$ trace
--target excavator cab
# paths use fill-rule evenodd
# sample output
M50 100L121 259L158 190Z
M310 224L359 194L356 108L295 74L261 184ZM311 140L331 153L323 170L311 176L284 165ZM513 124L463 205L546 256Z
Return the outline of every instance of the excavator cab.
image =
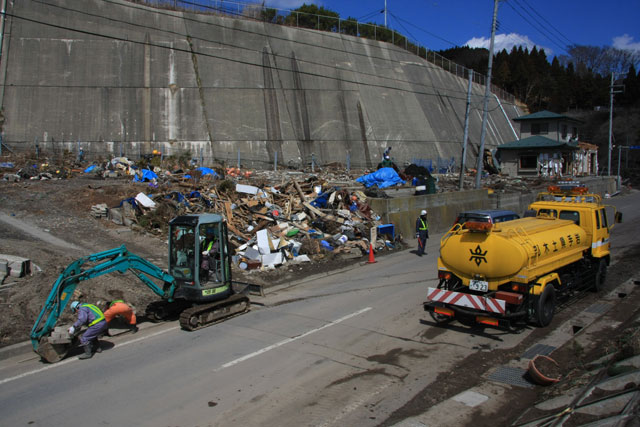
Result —
M228 246L228 234L225 220L220 214L203 214L178 216L169 222L169 273L175 280L174 303L163 301L150 304L147 308L147 318L152 319L170 318L173 313L179 312L179 319L182 329L195 330L249 310L250 302L246 294L235 292L232 285L231 270L231 256Z
M176 279L176 288L175 297L198 303L213 301L228 297L231 293L231 267L226 223L221 215L215 214L199 214L178 216L169 222L169 274Z

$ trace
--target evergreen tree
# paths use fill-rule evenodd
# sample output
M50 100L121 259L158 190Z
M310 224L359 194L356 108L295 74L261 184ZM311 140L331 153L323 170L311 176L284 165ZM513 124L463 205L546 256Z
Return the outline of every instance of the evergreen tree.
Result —
M620 97L620 104L624 106L640 106L640 72L636 73L635 65L631 64L627 73L627 75L623 82L624 84L624 93Z

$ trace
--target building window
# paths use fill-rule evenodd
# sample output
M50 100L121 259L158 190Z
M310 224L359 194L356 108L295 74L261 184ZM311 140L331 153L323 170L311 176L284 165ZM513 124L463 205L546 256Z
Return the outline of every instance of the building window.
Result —
M537 168L537 155L533 154L528 154L530 155L521 155L519 161L520 159L520 169L529 169L536 170Z
M566 125L562 125L562 139L566 139L567 138L568 130L568 126Z
M533 135L548 134L548 123L544 122L545 123L532 123L531 126L531 134Z

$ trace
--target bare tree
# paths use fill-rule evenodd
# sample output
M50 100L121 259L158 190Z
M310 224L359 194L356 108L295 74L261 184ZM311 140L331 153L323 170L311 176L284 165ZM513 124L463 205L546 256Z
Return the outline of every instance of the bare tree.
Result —
M637 66L640 62L640 55L638 52L610 47L602 47L573 45L568 52L570 57L563 57L561 62L567 61L573 63L576 70L579 74L589 70L594 73L605 76L613 72L621 74L626 74L631 65Z

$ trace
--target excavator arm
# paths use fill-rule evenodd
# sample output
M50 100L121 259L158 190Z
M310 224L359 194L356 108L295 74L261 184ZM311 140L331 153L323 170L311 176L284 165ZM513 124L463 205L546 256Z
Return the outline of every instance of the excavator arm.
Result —
M54 329L59 318L69 302L78 283L106 274L114 272L125 273L128 269L155 293L168 302L172 302L176 286L175 278L147 260L129 252L124 245L117 248L97 253L78 259L65 268L56 281L31 331L30 336L34 350L46 360L52 362L62 359L68 349L69 345L65 345L65 341L70 344L69 336L57 342L49 337ZM155 278L164 282L162 287L158 286L151 278ZM90 266L85 266L88 262Z

